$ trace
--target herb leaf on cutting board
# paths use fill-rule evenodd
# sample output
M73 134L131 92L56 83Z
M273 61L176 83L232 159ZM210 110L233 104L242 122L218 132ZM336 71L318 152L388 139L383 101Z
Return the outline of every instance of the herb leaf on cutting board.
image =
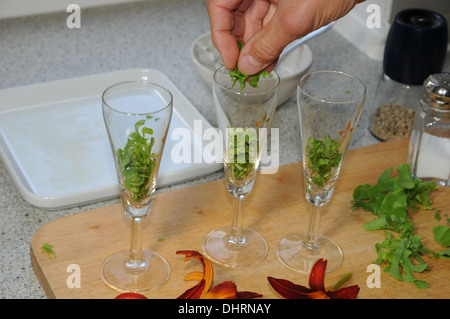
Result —
M438 259L439 255L424 247L421 236L414 234L415 227L408 215L409 209L417 210L421 206L426 210L436 210L435 218L438 219L439 210L433 207L429 194L438 188L434 182L421 181L410 176L410 167L407 163L398 165L397 170L398 176L392 177L393 168L387 168L379 177L376 185L365 184L357 186L353 193L353 199L352 212L360 208L370 212L378 217L362 226L366 231L385 230L385 240L375 245L378 256L376 264L387 264L384 270L400 281L411 282L419 288L423 289L428 287L428 283L414 278L414 273L420 273L431 268L420 257L428 252Z

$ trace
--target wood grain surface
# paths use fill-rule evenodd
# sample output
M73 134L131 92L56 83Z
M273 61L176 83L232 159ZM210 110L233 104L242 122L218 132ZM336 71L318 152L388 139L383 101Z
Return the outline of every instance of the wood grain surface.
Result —
M333 197L323 211L320 232L336 240L344 250L344 263L336 271L326 274L325 285L332 285L345 273L350 272L354 275L345 285L359 285L361 289L358 298L448 298L450 294L450 261L441 258L437 260L427 254L424 258L432 270L416 275L418 279L426 280L430 285L428 289L420 290L410 283L403 283L381 272L381 288L371 288L367 287L367 279L372 273L366 269L377 257L374 245L384 240L384 231L366 232L361 225L375 218L370 213L360 210L350 213L352 194L356 186L365 183L374 184L385 169L407 161L407 140L396 140L352 150L347 153ZM32 265L46 293L49 298L113 298L119 294L103 283L100 274L102 263L110 254L129 247L129 223L119 204L57 219L45 225L34 234L30 247ZM213 182L155 195L151 216L144 221L144 248L157 252L169 261L172 270L170 280L159 290L146 294L148 298L172 299L177 297L196 283L191 281L183 281L184 276L193 271L202 269L200 264L195 258L185 262L182 255L176 255L177 250L196 250L200 252L203 237L214 228L231 224L232 199L226 188L224 179ZM251 291L260 293L265 298L281 298L267 282L267 276L286 279L302 285L308 286L308 277L294 272L283 266L277 258L276 249L280 240L288 234L306 230L309 208L304 195L301 163L297 162L281 167L276 174L259 174L253 192L245 201L244 226L256 230L266 238L269 244L269 252L264 262L249 268L237 270L227 269L214 264L214 284L229 280L234 281L240 291ZM441 221L434 220L434 212L420 210L411 214L417 234L424 236L424 245L435 251L443 250L433 239L432 227L445 223L450 214L450 188L442 187L431 195L434 206L439 208L443 217ZM71 273L69 265L79 265L80 275L80 288L70 288L67 281ZM40 249L44 242L52 244L58 258L53 258Z

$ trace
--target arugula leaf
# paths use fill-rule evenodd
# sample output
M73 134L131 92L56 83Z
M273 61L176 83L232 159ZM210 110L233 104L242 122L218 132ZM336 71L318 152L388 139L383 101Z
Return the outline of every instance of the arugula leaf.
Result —
M310 176L312 181L316 186L321 187L325 185L333 176L333 169L339 165L342 155L339 150L340 146L339 142L330 138L327 134L323 139L315 139L310 136L305 149L307 161L307 165L311 172Z
M157 155L152 150L155 141L154 137L146 138L145 135L153 135L153 130L147 127L143 127L140 134L139 129L145 124L146 120L140 120L135 123L135 131L129 134L126 146L123 149L119 148L116 152L118 159L119 167L121 171L123 185L134 202L139 203L149 195L149 189L154 171L156 167ZM147 120L151 118L152 117L148 117Z
M264 78L270 77L270 78L274 77L270 73L264 70L259 72L259 73L252 75L246 75L241 72L238 68L237 65L234 69L229 71L230 76L232 79L233 83L233 87L238 81L240 84L240 90L244 89L247 83L253 87L258 87L259 80L261 76ZM238 42L239 51L240 50L241 50L243 46L243 42Z
M435 240L441 245L445 247L450 247L450 227L448 226L441 225L433 228L433 232Z
M428 252L438 258L440 254L436 254L423 246L422 237L414 234L415 227L408 215L408 209L418 209L420 204L426 210L438 210L431 206L432 202L429 196L437 187L434 182L423 182L411 176L409 163L397 165L398 176L392 177L393 167L387 168L379 177L375 185L365 184L357 186L353 193L353 200L352 211L361 208L378 217L362 226L366 231L385 230L386 237L384 241L375 245L378 256L376 263L381 264L388 264L384 270L399 280L412 283L420 289L428 288L428 282L417 280L414 276L414 272L421 272L431 269L420 257ZM388 230L398 234L398 238L394 238ZM441 234L442 229L437 229L437 233Z

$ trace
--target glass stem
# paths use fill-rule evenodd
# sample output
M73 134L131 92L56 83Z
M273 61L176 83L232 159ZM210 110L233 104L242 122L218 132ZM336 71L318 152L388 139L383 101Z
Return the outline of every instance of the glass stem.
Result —
M131 230L130 235L130 256L127 262L127 266L134 269L141 268L145 266L145 262L142 257L142 222L132 218L130 225Z
M307 231L306 241L303 245L309 249L315 249L319 248L319 245L316 240L319 233L321 214L321 206L311 205L311 207L309 223Z
M233 203L233 211L231 229L230 233L225 239L228 243L233 244L244 244L246 239L242 234L243 216L243 208L242 210L243 197L239 196L234 196Z

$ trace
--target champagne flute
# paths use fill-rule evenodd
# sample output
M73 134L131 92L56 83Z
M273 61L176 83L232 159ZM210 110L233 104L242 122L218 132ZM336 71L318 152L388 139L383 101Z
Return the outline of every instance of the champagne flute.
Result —
M104 263L102 269L102 280L110 287L120 292L125 292L129 291L142 293L152 291L162 286L168 279L170 275L170 267L167 261L157 253L142 249L142 225L144 218L148 216L150 212L152 199L156 189L156 180L172 114L173 106L173 101L171 92L161 86L145 81L131 81L113 85L106 89L102 96L102 105L103 115L112 151L119 183L121 199L125 213L130 219L131 230L130 243L130 249L119 251L108 258Z
M213 230L204 237L203 244L203 252L211 260L220 265L231 268L238 268L257 264L264 259L268 251L268 245L265 239L253 229L243 228L243 215L242 202L250 193L254 184L260 162L260 158L272 116L276 108L279 88L279 77L274 71L268 76L260 78L257 88L247 83L243 89L238 83L233 83L228 70L223 66L214 73L213 96L218 124L223 140L223 152L225 176L227 188L233 197L233 210L231 226L222 227Z
M334 240L319 234L321 214L321 207L328 203L333 193L349 143L360 116L365 100L366 86L354 76L343 72L328 70L320 70L306 74L300 79L297 92L302 147L304 182L306 198L311 205L310 219L306 233L296 233L288 236L280 241L277 252L279 260L289 268L297 272L309 274L316 260L320 258L327 258L327 272L337 269L343 261L343 253L341 248Z

